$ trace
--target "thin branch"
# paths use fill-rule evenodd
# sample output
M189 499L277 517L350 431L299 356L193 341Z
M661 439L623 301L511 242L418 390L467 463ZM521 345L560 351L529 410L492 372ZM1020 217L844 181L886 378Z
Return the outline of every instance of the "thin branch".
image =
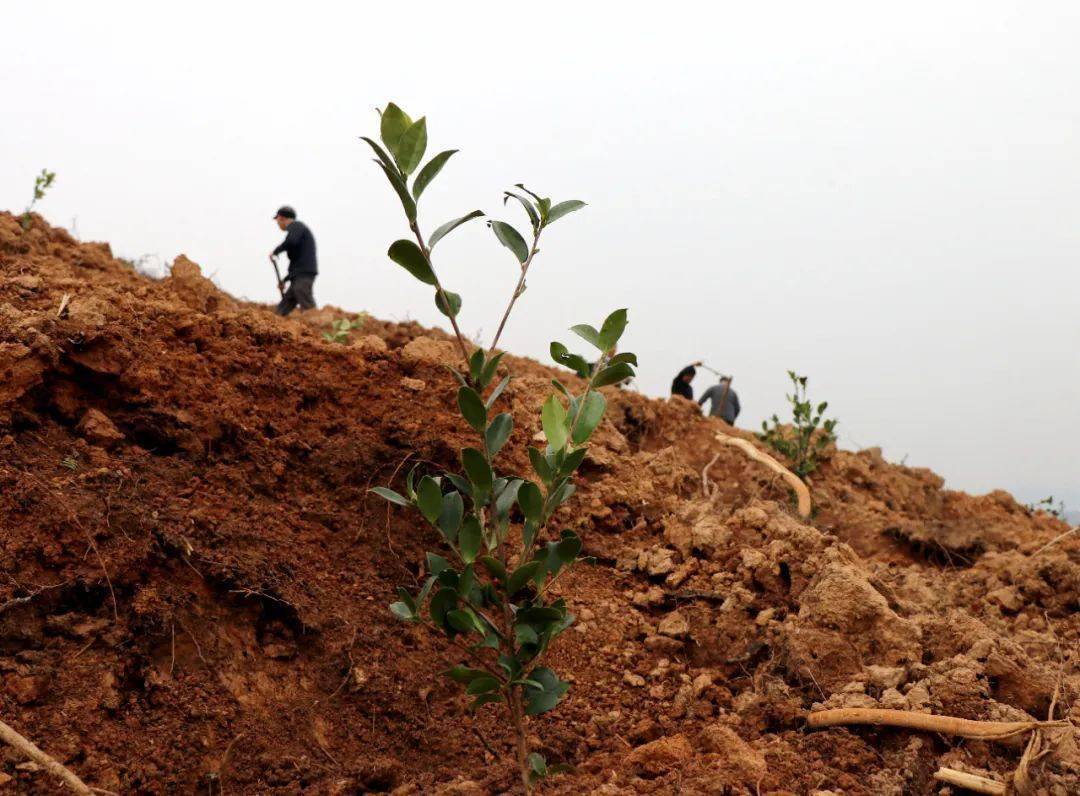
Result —
M534 232L533 242L527 259L521 266L521 270L518 282L502 317L491 345L488 350L489 355L494 352L511 312L517 300L523 292L528 269L539 250L537 246L541 231L540 228Z
M421 251L435 279L435 285L445 308L450 311L451 307L441 283L436 273L430 257L430 250L425 243L417 222L414 220L410 222L410 226L416 238ZM465 363L465 374L469 374L469 354L465 339L458 325L454 314L446 313L449 318Z

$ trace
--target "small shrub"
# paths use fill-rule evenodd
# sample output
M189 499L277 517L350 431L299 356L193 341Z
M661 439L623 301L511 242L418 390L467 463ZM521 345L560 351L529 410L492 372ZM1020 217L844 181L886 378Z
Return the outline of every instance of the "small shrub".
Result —
M1066 514L1066 510L1064 502L1059 500L1055 502L1055 497L1051 495L1033 504L1028 504L1027 508L1032 511L1042 511L1057 519L1064 519Z
M46 169L42 169L41 173L35 178L35 182L33 196L32 200L23 213L21 219L21 225L24 230L28 230L32 224L32 218L31 214L37 202L45 197L47 191L52 185L56 177L55 173Z
M351 331L361 329L366 322L368 317L366 313L362 313L354 319L342 318L334 320L331 324L331 331L322 333L323 339L329 342L345 345L349 340L349 334Z
M607 401L597 389L634 376L635 355L614 352L627 324L627 310L612 311L598 328L583 324L571 329L599 352L595 365L560 342L550 343L551 357L587 382L577 395L558 378L539 415L547 447L527 449L536 480L498 470L497 463L514 430L513 416L496 408L512 376L500 375L503 354L493 351L514 305L522 293L543 232L557 220L585 205L577 200L554 203L519 184L503 195L521 205L531 228L531 244L508 222L488 221L497 241L511 251L520 272L490 349L476 348L460 333L457 321L464 300L444 286L431 258L433 248L446 234L484 213L477 210L442 224L426 240L420 230L416 201L456 150L436 154L408 185L428 144L425 118L414 121L392 103L381 114L381 143L364 137L401 202L414 240L402 239L389 246L388 257L432 289L436 306L450 320L461 355L461 369L450 368L459 385L455 399L466 424L477 436L477 444L461 449L459 471L432 471L414 467L405 479L404 494L383 486L372 490L388 501L413 510L443 538L444 550L426 553L427 574L419 591L398 588L399 600L389 607L394 616L446 637L467 660L442 673L472 697L469 710L500 704L508 716L507 732L514 736L520 777L526 793L537 780L563 769L529 750L525 722L558 706L570 685L543 662L552 643L575 621L564 599L551 596L551 585L580 560L581 538L568 530L553 538L544 531L554 512L574 495L573 475L586 456L586 443L604 415Z
M808 377L798 375L793 371L787 371L793 385L793 394L785 396L792 407L793 418L790 426L782 425L776 413L772 416L771 423L763 421L762 432L757 434L758 438L789 461L792 471L804 480L819 465L819 456L828 445L835 442L837 437L834 431L838 421L834 419L822 420L828 403L822 401L815 408L806 395Z

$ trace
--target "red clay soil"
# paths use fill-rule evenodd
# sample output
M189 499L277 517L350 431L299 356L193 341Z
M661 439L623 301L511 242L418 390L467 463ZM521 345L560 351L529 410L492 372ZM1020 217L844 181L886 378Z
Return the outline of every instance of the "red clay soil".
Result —
M436 673L459 657L439 640L393 619L386 608L397 585L417 583L424 551L440 546L432 531L366 492L374 484L397 484L407 457L449 467L464 442L446 363L456 356L443 332L370 320L343 346L322 339L334 310L286 320L220 292L183 256L160 282L141 276L101 244L82 244L36 217L28 232L8 213L0 218L0 717L96 787L120 793L478 794L516 792L510 745L494 706L469 715L463 695ZM544 794L922 794L946 792L931 776L941 764L1006 781L1020 762L1024 738L1000 744L868 726L807 731L806 713L823 707L884 707L981 719L1080 719L1080 671L1077 666L1080 541L1074 536L1040 550L1068 527L997 492L979 498L947 490L932 472L886 463L877 451L832 451L811 485L817 511L809 522L796 517L782 480L711 437L723 425L681 399L661 401L611 389L608 413L557 526L575 528L598 563L559 582L579 621L558 643L552 665L574 682L568 699L530 726L537 749L577 770L546 782ZM1043 739L1049 751L1029 766L1030 793L1080 793L1080 755L1069 723ZM514 380L505 395L518 425L508 450L525 450L554 370L507 356ZM0 793L61 793L49 774L7 748L0 757ZM703 494L702 469L713 456L710 495ZM507 464L526 475L528 462L520 456Z

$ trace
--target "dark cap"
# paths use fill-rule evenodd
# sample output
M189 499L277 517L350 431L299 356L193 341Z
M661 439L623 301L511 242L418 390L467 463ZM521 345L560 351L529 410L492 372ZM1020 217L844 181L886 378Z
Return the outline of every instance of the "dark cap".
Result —
M285 205L280 207L275 214L275 218L282 217L295 220L297 216L296 211L290 206Z

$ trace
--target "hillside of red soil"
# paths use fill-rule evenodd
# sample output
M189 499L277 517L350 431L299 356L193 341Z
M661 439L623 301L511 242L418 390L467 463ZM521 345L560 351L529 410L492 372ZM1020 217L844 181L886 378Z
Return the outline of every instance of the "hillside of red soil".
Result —
M395 587L419 582L424 551L440 548L432 529L367 493L372 485L399 483L407 458L451 467L466 440L447 369L456 351L442 332L369 320L343 346L323 340L333 310L287 319L222 293L182 256L164 280L145 279L101 244L80 243L36 217L28 231L9 213L0 218L0 717L94 786L119 793L476 794L515 792L516 776L501 714L492 706L470 715L465 696L437 673L459 660L455 648L389 615ZM557 643L550 664L574 683L566 701L530 724L537 749L577 770L547 781L541 792L572 794L925 794L947 792L931 776L942 765L1010 782L1027 738L988 742L871 726L808 731L806 714L823 707L882 707L975 719L1054 718L1067 723L1046 731L1019 793L1080 794L1080 760L1071 724L1080 721L1080 540L1074 535L1042 549L1069 527L998 492L978 497L951 491L930 471L887 463L876 451L832 451L812 480L815 514L801 521L780 478L712 437L723 425L681 399L662 401L611 388L608 413L555 527L575 528L596 561L558 582L579 620ZM517 421L506 468L528 474L525 446L534 434L554 369L508 355L503 362L516 375L503 400ZM7 747L0 754L0 793L62 793L50 775Z

